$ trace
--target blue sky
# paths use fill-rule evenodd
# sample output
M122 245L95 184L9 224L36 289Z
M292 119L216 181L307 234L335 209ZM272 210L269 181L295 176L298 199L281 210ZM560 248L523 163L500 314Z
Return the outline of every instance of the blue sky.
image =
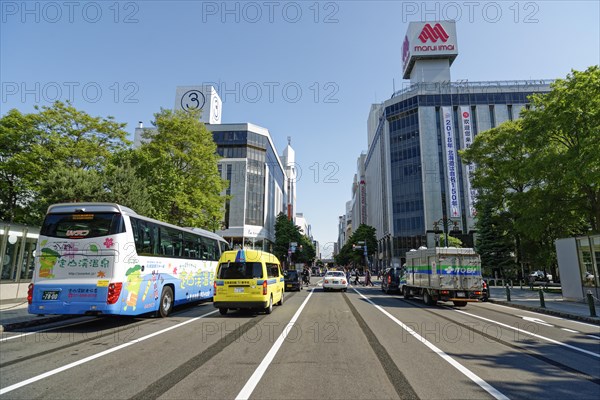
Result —
M127 124L132 136L138 120L148 125L159 108L173 108L176 86L216 82L223 102L222 123L249 122L268 128L280 154L291 136L301 174L298 181L298 208L312 225L314 238L322 243L324 254L330 253L337 238L337 222L351 196L351 185L359 154L367 149L366 121L371 104L389 98L394 90L406 84L401 77L401 46L409 21L457 19L458 56L452 67L452 80L466 79L470 81L493 80L548 79L565 77L571 69L581 70L600 63L600 10L598 1L472 1L440 2L404 1L228 1L0 1L0 49L1 115L13 108L30 113L35 105L48 105L55 99L72 100L75 106L93 115L109 116Z

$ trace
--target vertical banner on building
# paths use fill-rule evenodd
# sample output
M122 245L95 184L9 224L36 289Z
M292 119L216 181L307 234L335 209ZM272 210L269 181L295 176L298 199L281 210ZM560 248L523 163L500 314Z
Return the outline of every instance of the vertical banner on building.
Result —
M461 113L464 148L470 148L474 138L472 128L470 110L468 106L461 106L460 109ZM466 181L467 185L468 200L469 214L471 217L475 217L477 213L474 204L477 197L477 190L472 188L471 179L472 181L472 176L475 170L475 165L471 163L466 166L467 172L467 177Z
M452 107L442 107L443 119L444 123L443 130L446 155L447 165L447 191L450 201L450 217L460 217L459 184L458 186L457 161L456 150L454 138L452 111Z

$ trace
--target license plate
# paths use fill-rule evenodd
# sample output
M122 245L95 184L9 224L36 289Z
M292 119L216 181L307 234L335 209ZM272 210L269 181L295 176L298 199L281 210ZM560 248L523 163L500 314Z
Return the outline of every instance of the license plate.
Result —
M59 291L44 291L42 296L42 300L57 300L59 296Z
M334 279L333 284L339 284L339 281L335 280Z
M242 287L238 287L234 288L234 293L244 293L244 288Z
M465 297L465 293L463 292L457 292L456 295L456 297Z
M291 284L287 284L286 287L292 287L292 285Z

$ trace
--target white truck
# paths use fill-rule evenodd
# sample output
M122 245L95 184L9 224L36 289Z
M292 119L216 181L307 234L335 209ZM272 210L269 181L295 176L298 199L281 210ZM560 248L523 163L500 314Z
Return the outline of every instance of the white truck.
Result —
M439 301L452 301L456 307L464 307L469 302L477 302L483 296L481 264L480 257L472 248L437 247L432 249L422 248L418 250L412 250L406 253L406 263L404 267L404 275L400 282L401 290L405 299L409 299L413 296L423 297L424 303L428 305L434 305Z

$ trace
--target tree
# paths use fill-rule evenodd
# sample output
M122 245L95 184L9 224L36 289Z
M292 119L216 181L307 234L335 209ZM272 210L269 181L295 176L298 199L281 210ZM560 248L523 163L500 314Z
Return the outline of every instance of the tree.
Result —
M482 271L485 276L493 277L497 275L501 277L506 278L515 267L514 258L511 254L515 251L514 236L511 231L513 225L509 215L507 215L494 209L494 203L483 200L478 202L478 216L477 225L478 233L477 252L481 255Z
M24 115L15 109L13 109L0 119L0 221L28 223L28 207L35 198L36 188L36 183L43 170L39 168L39 160L32 150L37 141L37 132L35 128L35 120L31 114Z
M2 163L0 167L1 185L0 219L29 224L40 224L49 202L64 201L68 198L92 198L90 191L98 188L95 173L101 173L114 152L125 149L130 143L126 138L127 134L123 129L125 124L115 122L112 117L103 118L91 116L74 108L71 104L57 101L51 106L36 107L37 114L22 114L16 110L12 110L0 120L0 156ZM70 187L58 186L57 182L70 185ZM83 185L78 188L71 185Z
M459 248L463 245L462 241L458 238L457 238L450 235L448 237L448 247L455 247ZM446 244L446 233L445 235L444 233L440 235L440 246L445 248Z
M364 248L362 247L366 242L367 248L367 255L372 255L376 252L377 248L376 230L375 228L365 224L361 224L352 234L336 256L334 257L335 261L338 265L365 265ZM358 246L361 248L358 250L354 246ZM362 244L357 243L362 241Z
M212 134L208 131L203 123L199 121L199 112L175 111L162 109L155 116L156 131L144 134L145 143L139 148L136 159L148 185L148 190L153 210L153 217L176 225L200 227L212 230L219 229L223 216L224 197L220 193L226 188L227 182L221 179L217 168L218 156Z
M552 200L561 202L550 204L546 202L547 209L565 210L571 216L561 223L568 223L564 230L573 234L581 233L589 228L596 233L600 233L600 67L595 65L582 72L573 70L565 79L558 79L551 85L552 89L548 94L536 94L531 97L532 108L523 112L524 131L527 139L536 150L531 155L532 172L540 183L539 190L551 195ZM581 226L578 214L584 218L587 226Z
M134 210L141 215L152 215L154 212L148 190L149 183L144 179L145 175L143 171L134 163L135 150L125 150L114 154L106 168L104 179L104 189L99 201L112 202L124 205Z
M294 224L284 213L280 213L276 218L275 225L275 243L273 253L279 260L283 261L288 259L288 250L290 250L290 244L294 242L300 244L300 242L302 235L299 227Z
M518 263L528 263L539 269L546 268L554 269L556 262L554 242L557 238L599 231L600 215L600 125L600 69L595 65L584 72L572 71L565 80L558 80L552 83L550 93L533 95L530 99L533 107L522 112L522 119L512 122L506 122L493 129L478 134L470 148L459 151L463 161L477 165L473 178L473 185L478 191L477 207L483 203L492 217L486 223L495 224L495 218L502 218L502 230L495 231L498 238L489 237L485 240L499 240L499 245L505 245L508 236L512 236ZM491 243L479 245L494 247ZM480 221L479 230L484 229Z

